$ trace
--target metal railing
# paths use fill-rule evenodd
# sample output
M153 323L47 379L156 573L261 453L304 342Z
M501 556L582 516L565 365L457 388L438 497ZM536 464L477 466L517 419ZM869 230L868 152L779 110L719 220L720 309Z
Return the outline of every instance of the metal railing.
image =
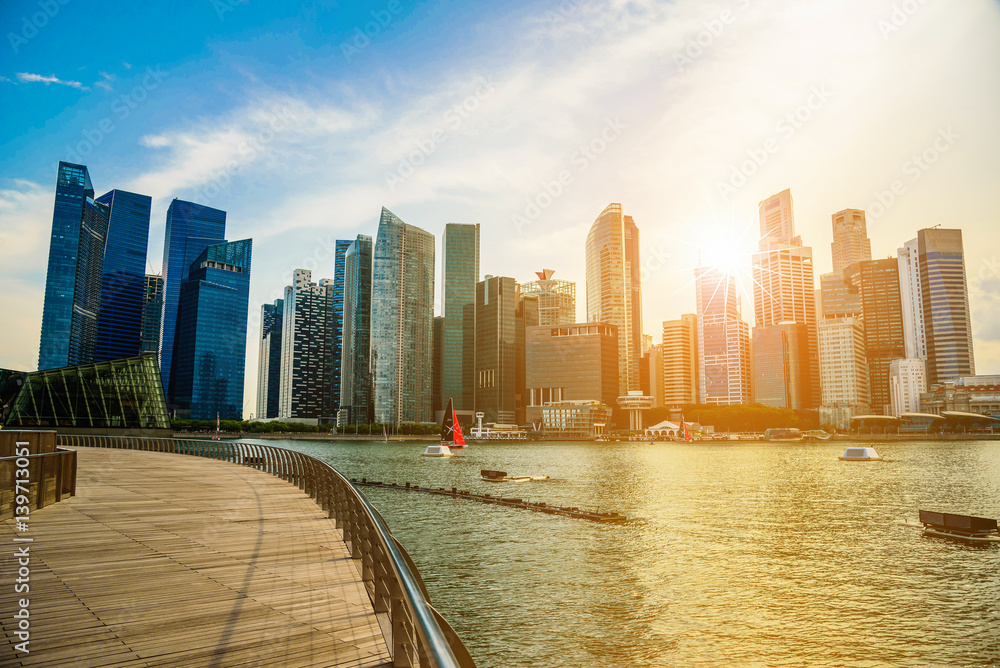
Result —
M76 484L76 451L58 449L53 452L4 457L0 458L0 519L9 519L16 516L16 507L39 509L62 500L66 496L75 496ZM27 472L23 477L19 475L18 470Z
M362 578L367 589L392 658L393 666L417 668L475 668L475 664L461 640L447 622L431 605L423 581L408 554L394 538L377 510L349 480L325 462L295 451L269 446L226 441L169 439L132 437L59 435L59 445L67 446L112 448L193 455L239 464L272 474L297 486L316 501L341 530L353 558L361 562Z

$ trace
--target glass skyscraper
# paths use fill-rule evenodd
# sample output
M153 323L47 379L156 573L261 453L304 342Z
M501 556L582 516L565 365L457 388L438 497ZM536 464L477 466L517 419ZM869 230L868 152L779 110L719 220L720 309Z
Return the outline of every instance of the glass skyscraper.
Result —
M318 284L311 282L311 271L297 268L293 275L293 284L285 287L282 322L281 360L278 408L278 417L304 418L332 420L335 416L331 411L335 400L339 404L339 397L333 398L332 356L334 309L334 280L322 278Z
M372 332L375 420L381 423L398 425L404 423L433 421L433 343L435 244L433 235L421 229L405 223L383 207L381 214L373 261Z
M160 324L162 315L163 293L163 280L161 276L146 274L145 279L145 287L143 303L141 345L141 352L144 354L148 353L157 354L159 348Z
M261 311L261 334L258 370L257 418L274 418L278 416L281 352L284 300L279 298L272 304L263 304Z
M149 196L118 190L113 190L95 200L108 206L109 216L108 230L103 257L100 302L97 324L97 335L93 361L102 361L133 356L142 352L142 332L144 297L146 286L145 274L150 218L151 200Z
M352 242L348 240L337 240L335 247L335 261L334 276L332 286L332 310L329 335L330 343L326 360L328 377L330 378L330 390L324 401L324 416L335 417L340 407L342 376L343 339L345 283L345 254Z
M216 209L174 198L167 211L162 269L164 286L159 356L161 374L168 401L173 402L171 378L181 286L187 278L191 265L208 246L225 242L226 212Z
M473 306L476 295L476 285L479 279L480 224L449 223L445 227L442 243L443 265L443 279L441 287L443 318L440 346L441 354L440 371L441 377L439 393L443 408L449 398L453 400L456 411L472 411L474 399L475 327Z
M960 377L975 375L974 351L964 258L962 231L958 229L929 228L918 231L918 261L923 321L926 345L926 374L928 386L953 380Z
M696 348L698 356L698 368L696 372L698 380L697 395L702 403L724 405L746 404L751 402L751 362L749 326L742 318L740 294L737 290L735 276L714 267L700 267L695 270L695 285L697 309L696 325L697 333Z
M521 285L522 293L528 295L537 295L539 303L539 325L548 325L571 324L576 322L575 282L552 278L554 271L550 269L544 269L540 272L536 272L539 280L525 283Z
M372 283L373 249L371 236L358 235L345 251L343 336L340 411L338 415L338 424L370 424L373 416L373 394L371 370Z
M204 249L188 267L187 276L180 287L178 299L176 338L174 348L173 400L177 410L177 417L200 420L215 419L216 415L223 419L242 419L247 324L251 262L252 239L211 245Z

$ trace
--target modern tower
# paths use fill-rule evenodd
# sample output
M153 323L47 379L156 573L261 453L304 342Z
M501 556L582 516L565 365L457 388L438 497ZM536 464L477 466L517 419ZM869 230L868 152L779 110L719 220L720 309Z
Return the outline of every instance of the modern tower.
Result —
M918 257L922 308L927 354L926 370L928 386L946 382L956 378L975 375L974 355L971 322L965 269L962 230L931 228L918 231Z
M256 418L278 418L280 378L281 347L283 323L284 299L277 299L271 304L263 304L261 310L261 336L259 344L257 405Z
M597 218L590 229L586 243L587 321L616 325L619 337L619 376L620 394L625 395L630 390L640 390L640 361L642 357L642 327L639 246L639 232L631 216L623 215L621 205L613 202Z
M337 240L335 247L335 260L334 275L332 286L331 320L328 335L330 339L328 353L325 359L326 366L325 373L330 380L330 392L324 398L323 414L333 418L337 416L340 406L342 380L344 307L345 287L345 254L352 240Z
M433 421L432 388L435 248L434 235L406 223L383 207L381 214L373 261L372 315L372 341L375 420L381 424L397 424Z
M46 280L39 353L39 371L92 362L96 346L105 242L107 238L109 212L107 204L94 201L94 191L87 168L82 165L59 162Z
M225 243L225 232L226 212L174 198L167 211L162 269L164 285L159 356L161 376L169 405L173 404L171 378L181 285L187 278L191 265L209 245Z
M892 258L864 261L857 265L857 280L861 293L865 338L865 351L868 365L872 412L876 414L888 414L891 409L890 385L889 374L892 361L905 357L904 323L901 305L901 295L897 260Z
M195 420L224 419L242 419L252 240L247 239L207 246L191 263L179 291L176 315L177 327L174 348L174 401L178 416Z
M856 209L845 209L832 215L833 240L831 246L834 273L840 273L849 265L859 261L871 260L871 245L867 233L865 211Z
M358 235L345 251L344 314L340 409L338 416L338 425L357 424L371 424L373 417L373 392L371 370L372 276L373 249L371 236Z
M142 328L145 285L145 273L151 205L151 197L119 190L113 190L95 200L106 205L109 213L108 231L103 256L101 288L94 361L103 361L138 355L142 348Z
M163 286L162 276L146 274L142 316L141 337L141 353L146 354L158 354L162 312Z
M716 268L701 267L695 270L695 285L697 309L697 352L699 362L697 376L699 385L698 394L702 403L726 405L750 403L752 395L751 384L749 325L742 319L740 307L740 296L736 288L735 277Z
M333 420L332 412L333 375L330 361L334 339L334 282L330 279L321 279L318 284L311 282L311 271L297 268L293 274L293 284L284 288L281 345L281 363L278 404L278 417Z
M516 323L515 319L519 297L519 287L513 278L488 276L476 285L475 358L475 412L484 412L484 422L491 423L515 424Z
M445 227L442 243L443 265L443 278L441 287L443 319L440 346L441 356L439 394L443 405L451 398L457 411L472 411L474 402L475 328L475 308L476 285L479 281L480 224L449 223Z
M797 409L818 407L821 399L812 248L803 246L801 237L795 235L791 193L787 189L759 203L759 212L761 239L753 259L754 298L756 319L753 360L755 401L768 405ZM781 392L778 386L782 381L788 386Z
M844 429L849 428L851 417L870 413L869 370L866 355L864 322L859 317L849 316L825 319L818 324L822 401L819 411L821 423Z
M899 248L897 254L905 346L905 358L910 359L926 359L927 355L926 337L925 333L919 251L919 238L914 238Z
M561 279L553 279L554 270L544 269L540 272L535 272L539 280L525 283L521 286L522 294L529 295L537 295L539 302L539 325L551 325L570 324L576 322L576 307L575 282Z
M926 391L925 363L922 358L892 360L890 365L889 376L890 398L890 415L898 417L905 412L921 412L920 395Z
M699 332L698 319L695 314L685 314L676 320L664 321L662 325L662 344L660 348L660 354L662 369L662 405L672 409L679 409L686 404L699 404L701 367L705 366L699 351ZM728 381L728 344L725 355ZM744 367L749 363L748 353L742 360ZM745 369L743 377L749 380L749 369ZM744 336L749 337L744 322ZM711 327L708 333L711 341L713 332ZM728 400L728 387L724 393ZM740 327L732 327L734 332Z

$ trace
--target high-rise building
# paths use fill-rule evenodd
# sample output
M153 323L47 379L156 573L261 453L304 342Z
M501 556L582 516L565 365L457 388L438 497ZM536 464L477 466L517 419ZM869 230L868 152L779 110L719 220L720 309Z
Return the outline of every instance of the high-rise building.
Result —
M695 285L697 309L696 323L697 327L698 381L698 395L702 403L726 405L750 403L752 395L751 381L749 325L741 317L740 296L736 288L735 277L716 268L702 267L695 270Z
M892 361L904 357L905 351L903 318L901 305L898 264L897 259L881 259L861 262L857 266L856 273L862 301L865 337L865 352L868 363L872 413L887 414L890 408L889 368Z
M337 424L371 424L373 417L373 392L371 371L372 275L373 249L371 236L358 235L345 252L344 313L340 410Z
M650 393L653 398L653 408L664 407L664 376L663 345L655 345L655 343L648 354L648 373L650 380Z
M759 203L759 213L761 237L753 260L754 297L756 320L753 360L755 400L768 405L797 409L818 407L821 399L812 248L803 246L801 237L795 235L791 193L787 189ZM793 386L779 392L771 384L782 375ZM766 345L757 345L758 333L769 340ZM801 332L792 332L792 323L800 328ZM789 357L793 348L798 358ZM767 403L786 400L791 403Z
M962 233L960 229L929 228L917 232L921 297L926 345L926 370L928 386L945 383L956 378L975 375L974 355L971 322L965 269Z
M522 425L526 423L526 413L529 400L526 370L527 365L526 346L526 330L539 324L538 295L525 295L519 288L515 314L515 381L514 385L515 399L515 424Z
M98 313L100 305L102 272L109 214L107 204L94 201L94 192L87 167L60 161L58 170L53 219L49 250L39 352L39 371L92 362L96 346Z
M162 276L145 274L145 288L143 302L141 334L141 354L157 354L159 349L160 323L162 315L163 281Z
M919 240L916 238L909 241L897 250L897 255L906 359L920 358L926 359L927 355L919 255Z
M818 326L822 397L820 412L820 423L833 425L839 429L848 429L852 416L868 414L870 405L869 390L869 373L866 356L864 323L859 318L853 317L825 318Z
M576 322L575 282L559 279L553 279L554 270L544 269L540 272L535 272L539 279L522 284L522 294L529 295L537 295L539 303L539 325L547 325L570 324Z
M374 251L372 301L372 362L374 382L374 408L376 421L385 425L433 421L433 333L435 245L433 234L406 223L383 207Z
M334 308L334 280L322 279L317 283L311 283L311 271L297 268L293 274L293 284L285 287L283 303L278 417L317 419L329 422L334 421L333 384L332 364L335 321Z
M324 398L323 414L336 419L340 406L342 375L343 334L345 293L345 258L346 252L352 241L348 240L337 240L335 247L335 259L334 276L332 284L332 318L328 335L330 339L328 354L325 359L326 365L325 373L330 380L330 394Z
M281 346L283 326L284 299L277 299L271 304L263 304L261 310L261 333L258 364L257 418L278 418L281 362Z
M167 210L162 270L164 283L159 356L160 370L169 405L174 402L171 380L181 286L187 278L191 265L208 246L225 242L225 232L226 212L175 198Z
M890 414L897 417L904 413L921 411L921 394L927 390L924 360L919 358L892 360L889 371L890 405Z
M700 388L700 368L703 364L699 351L699 332L698 319L695 314L685 314L678 320L663 321L662 342L660 349L662 386L660 390L662 401L660 405L673 409L679 409L686 404L699 404ZM742 359L737 358L736 362L742 362L744 369L743 375L737 374L737 378L749 379L748 355ZM724 356L717 352L713 357L724 357L726 361L728 383L728 345L726 345L726 352ZM710 328L708 338L716 345L714 330ZM729 328L730 338L732 332L740 330L738 326ZM722 338L726 339L727 332L722 331ZM728 400L728 386L724 392ZM713 360L713 371L718 362ZM654 398L656 395L656 387L654 382ZM748 332L743 332L748 338Z
M142 345L142 326L145 284L146 255L150 220L151 197L119 190L113 190L95 200L106 205L109 213L108 231L103 256L101 292L94 357L95 362L134 356L140 353Z
M252 240L245 240L209 245L191 263L179 291L174 349L173 399L177 417L197 420L242 418Z
M516 390L516 315L520 295L518 286L514 278L489 276L477 283L475 302L476 311L475 332L475 412L484 412L484 422L489 423L516 424L515 396Z
M833 273L840 273L849 265L854 263L872 259L871 252L871 245L867 233L865 211L856 209L845 209L832 215L833 240L831 246L833 261Z
M619 378L620 394L625 395L630 390L640 390L640 373L639 366L642 355L641 272L639 253L639 232L631 216L624 216L620 203L612 203L600 214L591 227L586 243L587 321L616 325L619 337Z
M474 403L475 383L475 308L476 286L479 280L480 224L448 223L442 236L443 278L441 287L443 320L440 344L441 359L439 396L442 410L450 398L456 410L471 418Z

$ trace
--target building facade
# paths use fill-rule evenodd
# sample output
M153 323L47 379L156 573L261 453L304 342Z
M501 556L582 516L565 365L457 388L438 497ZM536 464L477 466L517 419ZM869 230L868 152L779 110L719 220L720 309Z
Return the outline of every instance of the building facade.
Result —
M441 398L441 410L449 399L453 400L455 410L471 415L475 400L476 315L475 306L477 284L479 280L480 225L449 223L445 227L442 243L443 277L441 289L443 322L441 328L440 353L440 386L436 394Z
M849 429L851 417L857 415L866 415L870 413L869 372L866 355L864 324L860 318L850 317L824 319L818 326L821 377L822 401L819 414L821 423L831 425L841 429Z
M931 228L918 231L918 256L924 329L927 349L926 366L928 385L940 384L959 377L975 376L975 368L972 331L965 269L962 233L960 229Z
M340 410L338 414L338 425L369 424L373 421L373 392L371 370L372 276L373 246L371 237L359 234L345 251L344 315Z
M940 415L947 410L962 413L974 413L982 415L1000 416L1000 376L993 375L960 377L948 382L931 385L928 391L921 395L922 412Z
M832 214L832 222L833 240L831 244L831 250L833 262L833 274L842 273L847 266L857 262L871 260L871 245L867 233L865 211L856 209L846 209Z
M753 385L754 401L770 407L799 409L805 406L812 389L808 371L808 333L805 325L794 322L785 322L763 327L755 327L753 333L752 354L754 373Z
M551 325L570 324L576 322L576 305L575 282L559 279L553 279L554 270L544 269L540 272L536 272L537 280L522 284L522 293L526 295L537 295L539 304L539 325Z
M920 397L926 390L926 376L924 360L919 358L905 358L892 361L889 368L890 415L897 417L904 413L917 413L921 411Z
M263 304L261 308L261 328L259 345L257 402L256 415L258 419L279 417L279 393L281 374L281 347L283 328L284 299L277 299L271 304Z
M158 354L159 347L160 325L162 314L163 288L163 280L161 276L146 274L143 303L141 333L141 354Z
M890 394L889 368L892 361L905 356L905 342L898 268L898 262L894 259L881 259L861 262L857 273L862 301L865 337L865 348L868 365L872 413L877 414L889 414L891 401Z
M695 270L695 285L697 312L698 396L703 403L726 405L750 403L752 395L751 376L751 354L748 324L742 319L740 307L740 296L736 289L735 277L716 268L702 267Z
M927 353L924 324L919 245L917 238L909 241L897 250L897 259L901 297L901 304L904 332L905 356L909 359L919 358L926 359Z
M329 422L335 421L339 395L333 400L334 384L333 369L335 320L334 305L334 280L322 279L317 283L311 282L311 270L297 269L293 274L293 284L285 288L283 302L278 410L278 417L314 419Z
M661 399L659 404L677 411L686 404L700 404L700 368L703 364L699 349L699 336L698 317L694 314L684 314L677 320L663 321L662 342L660 349L662 385L660 389ZM655 383L652 396L657 397ZM743 361L748 363L748 357Z

